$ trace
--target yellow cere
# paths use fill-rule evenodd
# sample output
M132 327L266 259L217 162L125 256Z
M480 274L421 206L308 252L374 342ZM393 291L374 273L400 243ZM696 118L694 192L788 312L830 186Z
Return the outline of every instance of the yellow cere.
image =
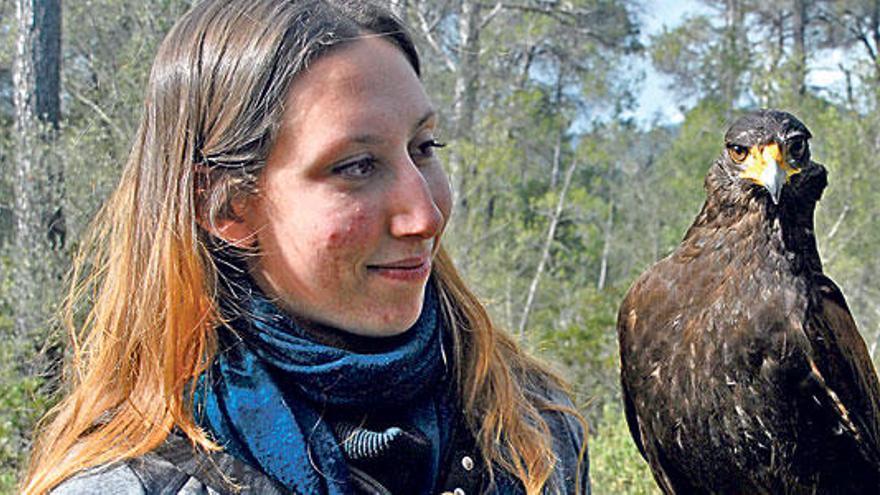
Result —
M742 177L763 185L762 177L768 165L773 164L777 166L783 170L785 174L785 182L788 183L790 177L795 174L799 173L801 169L791 166L784 158L782 152L777 143L771 142L770 144L762 146L760 145L751 147L746 162L747 167L741 174Z

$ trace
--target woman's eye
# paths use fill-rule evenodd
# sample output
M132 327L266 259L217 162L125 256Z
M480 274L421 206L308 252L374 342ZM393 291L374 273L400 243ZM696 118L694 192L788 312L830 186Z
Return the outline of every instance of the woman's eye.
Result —
M418 151L418 156L415 158L429 158L434 156L434 148L442 148L447 145L432 138L419 144L417 147Z
M370 157L366 157L339 165L333 168L332 171L335 175L341 175L350 178L363 178L368 176L373 173L376 168L375 158Z

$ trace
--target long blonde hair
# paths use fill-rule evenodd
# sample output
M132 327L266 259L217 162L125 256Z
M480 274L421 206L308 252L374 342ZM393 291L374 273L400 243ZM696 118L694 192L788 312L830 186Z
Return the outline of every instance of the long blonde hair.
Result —
M200 3L179 20L161 45L150 75L141 124L117 189L104 206L84 240L72 272L71 288L61 316L71 335L72 358L65 368L66 397L44 417L21 491L27 494L42 494L81 470L142 455L159 446L176 426L199 448L214 450L218 448L194 422L190 385L207 369L216 350L218 271L199 221L234 215L229 204L237 197L252 193L274 137L290 81L318 56L365 33L380 34L403 51L418 74L418 55L404 27L385 10L359 0L211 0ZM564 388L560 380L522 352L513 340L495 328L482 305L463 282L446 252L441 248L434 268L447 321L455 342L454 361L461 402L485 459L521 479L530 495L542 491L556 464L550 431L540 413L543 406L527 393L531 386Z

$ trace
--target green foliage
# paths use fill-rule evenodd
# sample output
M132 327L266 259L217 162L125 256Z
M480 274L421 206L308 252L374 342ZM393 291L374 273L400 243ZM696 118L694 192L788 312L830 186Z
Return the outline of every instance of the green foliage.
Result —
M583 287L567 293L568 287L564 290L559 290L560 281L550 281L548 287L558 299L557 304L540 309L535 315L530 336L533 347L567 377L573 384L577 402L590 424L596 424L600 421L605 406L620 400L618 371L619 367L616 327L617 306L623 294L623 289L615 288L600 291L592 287Z
M751 48L740 25L735 23L722 25L714 21L713 17L702 15L687 17L675 28L663 32L653 37L650 51L655 68L672 76L676 82L675 90L678 94L688 97L712 98L723 102L728 107L735 103L740 89L745 82L751 57Z
M0 476L0 493L13 493L18 482L19 474L27 457L32 432L37 421L50 404L41 389L42 381L39 377L20 376L20 363L16 358L21 354L11 347L7 338L0 342L0 412ZM6 312L0 315L0 335L10 335L12 323Z
M657 186L659 226L660 252L664 255L671 251L681 240L687 228L699 212L705 197L703 186L703 180L710 166L723 149L723 134L730 119L725 116L726 108L716 100L708 99L702 101L687 113L685 120L679 129L678 134L667 150L657 158Z
M711 24L710 18L706 16L694 16L672 29L666 29L652 38L650 53L654 65L657 69L670 74L675 78L678 90L684 94L692 94L705 89L712 85L713 65L712 56L710 51L713 41L713 31L705 28Z
M607 404L602 411L602 416L595 433L591 437L590 445L591 465L591 478L593 493L600 494L641 495L656 495L661 493L654 483L649 467L640 455L631 437L623 413L617 404Z

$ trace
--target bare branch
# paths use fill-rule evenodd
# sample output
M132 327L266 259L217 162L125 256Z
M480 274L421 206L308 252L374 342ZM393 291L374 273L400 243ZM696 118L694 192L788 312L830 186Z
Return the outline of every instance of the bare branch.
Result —
M492 8L501 8L526 12L543 14L561 20L569 21L576 20L596 14L599 10L589 9L579 9L571 7L565 8L560 8L553 5L534 5L509 2L499 2ZM488 7L487 3L482 6Z
M525 336L525 331L534 302L539 284L549 258L552 245L555 239L555 233L560 219L564 210L567 192L570 186L573 175L577 167L577 161L573 159L566 173L562 188L560 192L556 207L551 218L540 259L529 287L526 301L520 321L518 331L521 338Z
M614 213L615 203L613 199L609 203L607 216L604 228L604 232L603 247L601 256L600 271L597 283L597 289L601 291L605 288L607 279L608 265L608 260L610 256L610 250L614 224Z
M840 16L835 15L822 8L816 15L817 19L820 19L831 24L836 24L851 35L855 41L858 41L866 50L872 61L877 64L877 47L873 47L859 15L850 9L845 9ZM853 23L848 23L843 20L847 17L851 19Z
M415 9L418 23L424 38L435 52L442 58L448 70L454 72L458 69L455 63L448 54L440 45L433 34L436 24L432 25L425 16L421 9Z
M502 9L502 2L498 1L495 5L482 21L480 25L481 30L487 27L494 18Z
M570 5L565 6L547 5L534 5L510 2L503 2L499 1L494 4L479 4L483 7L493 9L489 14L493 17L499 10L507 10L538 14L554 19L562 25L570 27L580 35L590 38L606 47L614 46L614 43L606 39L598 32L587 27L586 18L597 17L601 14L601 9L591 9L575 8ZM491 19L484 20L483 25L487 24Z
M826 236L826 241L830 241L836 234L839 228L842 224L846 216L850 212L851 207L847 202L844 206L834 224Z
M126 138L126 133L119 127L107 113L103 111L99 105L82 94L72 85L68 84L66 87L67 91L78 101L79 101L91 109L111 130L116 137L122 139Z

